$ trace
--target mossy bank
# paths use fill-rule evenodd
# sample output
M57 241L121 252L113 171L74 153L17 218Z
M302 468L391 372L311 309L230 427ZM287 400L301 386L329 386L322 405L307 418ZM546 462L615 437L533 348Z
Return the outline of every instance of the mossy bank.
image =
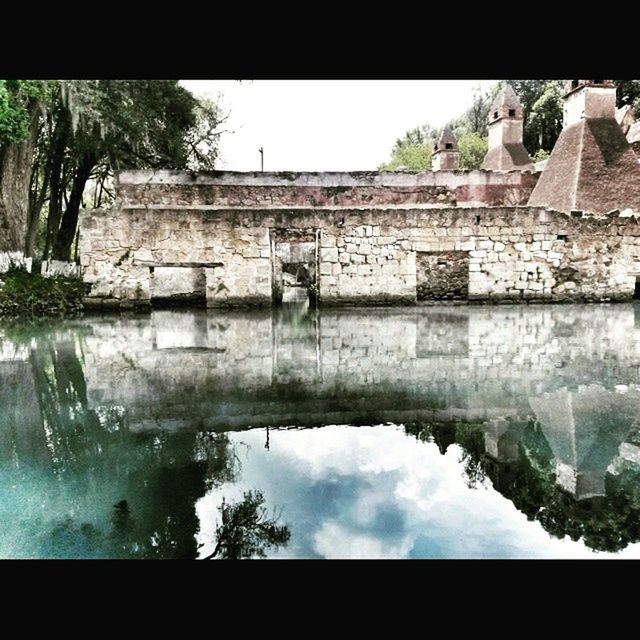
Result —
M60 276L46 278L39 274L29 273L25 270L13 269L0 275L0 316L55 317L63 317L79 315L83 310L82 298L85 294L87 287L80 279Z

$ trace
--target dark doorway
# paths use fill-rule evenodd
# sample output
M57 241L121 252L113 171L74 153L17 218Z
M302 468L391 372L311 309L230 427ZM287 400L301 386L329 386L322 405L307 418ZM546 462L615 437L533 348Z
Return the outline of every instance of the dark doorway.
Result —
M437 300L468 300L469 276L469 257L467 252L461 251L444 251L440 252L416 252L416 284L417 288L416 297L418 301Z
M317 295L317 235L315 230L276 229L272 231L272 244L273 294L274 303L278 305L284 302L297 302L308 299L310 303L315 303Z
M636 299L640 299L640 276L636 276L635 283L634 295L633 298Z

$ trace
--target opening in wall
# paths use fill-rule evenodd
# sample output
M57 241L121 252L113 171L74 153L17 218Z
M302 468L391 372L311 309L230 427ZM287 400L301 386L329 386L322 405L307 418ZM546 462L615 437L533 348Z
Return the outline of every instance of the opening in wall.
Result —
M272 231L272 274L273 300L276 305L288 302L300 302L308 300L310 304L315 304L317 297L318 270L317 265L318 254L317 239L317 234L315 230L277 229Z
M204 268L174 266L158 267L150 267L150 302L152 306L160 307L171 306L206 306L206 278Z
M416 297L417 301L438 300L468 300L469 280L469 254L464 251L443 251L441 252L416 252Z
M636 276L635 281L635 286L633 299L640 300L640 276Z

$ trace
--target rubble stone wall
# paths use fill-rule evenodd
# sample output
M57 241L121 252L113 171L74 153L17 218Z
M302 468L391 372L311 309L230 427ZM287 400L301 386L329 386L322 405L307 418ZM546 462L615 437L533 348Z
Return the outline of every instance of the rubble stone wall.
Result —
M204 268L208 306L272 305L274 233L297 230L316 237L319 297L322 304L411 304L417 301L417 254L443 252L464 252L468 258L469 301L606 301L631 300L640 271L640 224L637 216L564 214L539 207L459 207L413 208L385 206L356 208L222 208L169 205L158 208L133 208L121 204L111 209L83 211L80 223L80 253L85 281L92 283L91 297L132 305L149 300L151 267Z

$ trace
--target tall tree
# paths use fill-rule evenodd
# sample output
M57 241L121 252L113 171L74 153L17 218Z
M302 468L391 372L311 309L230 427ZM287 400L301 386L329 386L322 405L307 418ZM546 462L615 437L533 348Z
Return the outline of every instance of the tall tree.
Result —
M98 206L106 184L113 171L127 168L212 169L216 158L218 126L223 119L216 104L210 103L200 104L194 96L175 81L143 81L108 80L64 82L60 84L49 130L43 144L48 145L47 160L42 180L48 182L49 200L45 255L61 260L69 260L76 231L79 212L88 182L93 178L96 182Z
M548 152L552 150L562 130L563 124L563 99L559 81L548 81L542 88L542 92L533 104L528 117L528 130L530 137L537 136L536 145L530 147L531 154L535 155L541 150Z
M9 80L0 80L0 251L24 251L26 247L26 239L28 220L28 197L32 164L41 110L42 101L46 99L47 83L39 81Z

